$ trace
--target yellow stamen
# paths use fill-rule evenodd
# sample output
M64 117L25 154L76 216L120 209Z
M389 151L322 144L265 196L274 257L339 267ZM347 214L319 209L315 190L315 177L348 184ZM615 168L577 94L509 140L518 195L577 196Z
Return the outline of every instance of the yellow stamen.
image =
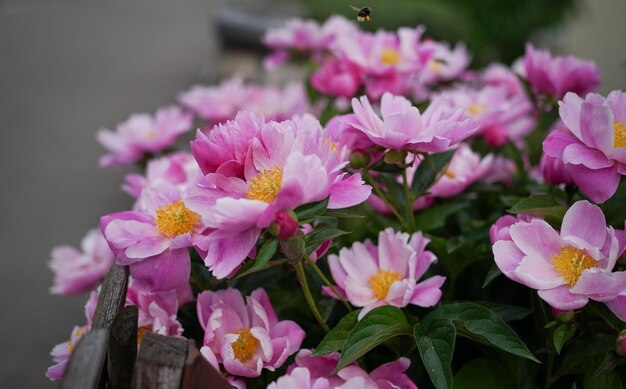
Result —
M623 123L619 121L615 121L613 124L614 132L614 146L615 148L619 148L626 147L626 124Z
M78 328L73 332L73 336L79 339L83 337L87 332L88 331L86 327L80 327L82 328ZM71 339L68 341L67 348L69 353L73 352L74 345Z
M273 168L263 170L249 182L249 187L246 196L247 199L263 201L263 202L270 203L277 197L282 185L282 176L283 170L278 164Z
M596 267L596 262L585 250L569 246L567 246L560 249L559 253L551 256L554 268L558 273L562 275L567 284L571 287L573 287L581 276L584 270Z
M152 332L152 327L148 325L140 327L137 330L137 344L141 346L142 340L146 332Z
M429 64L430 69L435 73L438 73L442 71L444 67L445 63L446 62L440 59L433 59Z
M483 104L471 104L467 109L468 114L469 114L472 116L477 116L485 110L486 106Z
M200 220L200 216L186 207L182 200L179 199L157 210L156 213L155 224L157 229L164 235L171 238L177 236L187 233L191 233Z
M444 174L446 176L452 179L455 179L456 178L456 174L450 170L448 169L447 169Z
M398 50L386 48L382 50L381 55L381 62L386 65L394 65L398 64L400 60L400 56Z
M370 287L373 292L376 299L382 300L386 297L391 286L394 282L399 280L403 277L398 273L393 271L389 271L381 269L379 269L376 274L370 277L369 280Z
M247 362L249 360L253 357L257 350L260 345L260 341L253 336L249 328L242 328L236 332L239 336L231 345L236 359L243 363Z

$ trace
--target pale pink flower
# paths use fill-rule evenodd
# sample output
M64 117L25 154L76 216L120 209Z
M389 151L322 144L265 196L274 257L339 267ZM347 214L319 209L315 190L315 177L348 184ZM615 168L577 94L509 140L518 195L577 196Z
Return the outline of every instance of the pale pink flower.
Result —
M363 308L359 314L360 319L373 308L385 305L404 307L410 304L425 307L435 306L441 297L440 288L445 280L443 276L434 276L417 283L427 270L437 259L433 253L424 249L430 240L420 232L410 235L406 233L396 233L390 227L379 233L378 246L372 244L369 240L364 243L357 242L350 248L342 248L338 255L329 255L328 259L332 275L339 289L343 291L352 304Z
M205 332L201 354L214 366L222 365L227 372L236 376L249 377L259 377L263 368L273 371L282 365L289 356L298 350L305 336L304 331L293 321L279 321L266 292L262 289L255 290L245 301L237 289L227 289L216 291L206 291L198 294L197 309L200 323Z
M52 380L59 380L63 378L70 356L78 342L89 330L89 326L75 326L72 331L70 339L66 342L61 343L55 346L54 347L51 352L55 364L47 369L45 376Z

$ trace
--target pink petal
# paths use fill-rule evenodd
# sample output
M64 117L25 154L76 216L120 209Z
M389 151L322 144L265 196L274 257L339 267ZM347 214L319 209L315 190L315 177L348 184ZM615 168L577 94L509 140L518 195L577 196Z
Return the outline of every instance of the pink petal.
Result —
M174 250L168 250L158 255L136 263L129 267L137 288L152 291L165 291L178 288L180 284L189 282L190 270L191 267L189 254L187 249L178 249Z
M410 304L417 305L423 307L430 307L436 305L442 297L441 287L447 278L440 276L433 276L417 284L413 291L413 295L410 301Z
M619 185L621 177L617 171L615 166L609 168L593 170L589 169L582 165L576 165L566 164L565 169L567 173L584 194L597 203L602 203L611 198L615 193Z
M593 247L602 247L606 239L606 220L602 212L599 207L586 201L578 201L570 207L564 217L561 229L561 237L574 236L583 240Z
M558 253L560 249L560 239L558 234L549 224L542 220L535 219L527 223L518 223L511 226L509 230L512 240L522 252L529 256L541 259L547 263L551 263L550 255Z
M514 281L520 282L515 274L515 271L524 257L524 255L517 247L513 241L498 240L492 247L495 263L503 274Z
M388 271L393 271L399 273L402 277L406 276L409 262L416 254L408 245L409 234L403 233L395 233L392 228L388 228L379 233L378 252L378 257L379 267Z
M515 271L515 276L520 280L518 281L531 288L540 290L556 288L556 287L565 283L563 278L554 268L552 264L536 257L529 256L525 256L520 263L518 267Z
M551 307L562 310L572 310L582 308L588 301L587 296L570 293L568 285L563 285L552 289L538 291L539 296L551 306Z
M365 201L370 197L372 189L370 185L365 185L360 174L354 174L334 184L330 187L330 196L328 206L329 209L337 209L350 207L361 203Z

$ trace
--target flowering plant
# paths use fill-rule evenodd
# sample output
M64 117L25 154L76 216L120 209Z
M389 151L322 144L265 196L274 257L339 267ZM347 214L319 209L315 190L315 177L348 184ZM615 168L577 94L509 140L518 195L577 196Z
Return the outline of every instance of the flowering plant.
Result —
M138 309L138 347L145 332L194 339L203 358L234 387L309 388L524 387L622 387L625 375L626 281L626 208L626 93L614 90L606 98L593 92L600 82L596 64L569 56L555 56L528 43L525 56L512 68L500 64L469 70L471 56L461 43L453 46L427 38L424 26L366 33L347 20L335 16L322 25L297 19L267 33L264 41L272 51L265 64L272 69L296 58L308 60L313 70L307 82L280 88L246 84L237 76L213 87L195 86L179 95L180 107L161 108L155 115L134 115L114 131L102 130L97 138L109 151L101 160L102 167L138 163L143 172L128 174L122 187L135 201L127 210L106 215L82 242L82 251L65 245L52 250L53 293L65 295L91 291L85 325L74 327L70 340L53 348L54 365L46 373L52 379L60 379L77 342L91 329L101 281L113 263L128 267L131 276L125 303ZM194 117L198 125L188 150L177 150L173 143L191 129Z

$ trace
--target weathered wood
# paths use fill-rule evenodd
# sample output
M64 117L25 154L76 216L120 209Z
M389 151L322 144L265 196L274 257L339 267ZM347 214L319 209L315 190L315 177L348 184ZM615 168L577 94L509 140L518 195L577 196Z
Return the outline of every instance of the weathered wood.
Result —
M107 359L108 387L114 389L129 389L131 386L133 371L137 354L137 339L138 317L138 310L136 306L127 306L122 309L113 322L110 329L108 355Z
M205 388L218 389L230 389L233 387L224 378L219 371L215 370L203 356L198 351L193 340L189 340L188 351L187 358L183 374L183 378L182 389L201 389Z
M101 377L107 351L108 337L108 329L93 329L84 335L75 347L72 353L66 369L64 378L59 388L66 389L93 389L97 388Z
M146 389L160 388L161 389L179 389L182 381L183 371L186 361L188 344L184 338L170 337L150 333L146 333L143 337L135 368L133 375L133 388Z
M107 275L103 283L94 315L93 320L92 329L103 328L109 328L120 310L124 306L126 297L129 270L127 266L122 266L114 264Z

